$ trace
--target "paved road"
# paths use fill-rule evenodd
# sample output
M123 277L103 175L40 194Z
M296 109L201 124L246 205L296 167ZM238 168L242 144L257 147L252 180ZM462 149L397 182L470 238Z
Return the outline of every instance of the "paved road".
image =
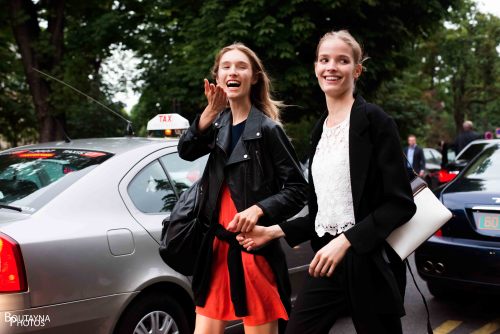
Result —
M497 296L457 296L452 300L435 299L429 292L425 283L418 275L415 267L413 255L411 255L410 262L415 278L428 303L431 316L431 324L435 334L500 334L500 298ZM404 334L426 334L426 315L425 308L420 295L417 290L408 272L405 302L406 315L402 320ZM328 334L353 334L355 331L350 318L340 318ZM227 333L243 333L243 329L239 327L233 331L227 331Z
M492 296L458 296L452 300L443 300L434 298L429 292L424 281L420 279L415 268L413 256L411 256L410 260L418 285L426 298L428 303L431 315L431 323L435 334L500 334L500 298ZM403 332L409 334L426 334L426 313L422 300L415 287L410 275L408 273L408 281L405 299L405 306L407 315L402 319L403 323ZM334 326L329 334L350 334L355 332L350 318L341 318Z

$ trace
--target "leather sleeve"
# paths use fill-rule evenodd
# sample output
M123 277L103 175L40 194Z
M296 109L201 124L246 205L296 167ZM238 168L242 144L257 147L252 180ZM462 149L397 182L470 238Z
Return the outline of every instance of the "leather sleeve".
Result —
M317 235L315 231L315 221L318 208L317 201L312 174L312 162L314 158L313 151L319 139L313 135L310 142L309 162L308 187L308 213L306 217L287 221L280 223L279 225L285 234L285 239L291 248L304 242L312 239ZM317 122L312 132L314 134L319 132L319 128L323 125L326 115L325 113Z
M275 125L266 130L265 137L270 154L279 191L275 194L257 203L257 205L261 208L268 219L277 223L289 218L300 211L305 205L307 198L307 183L303 175L295 151L280 125Z
M216 131L213 125L203 133L199 132L198 126L200 115L197 116L189 128L184 132L179 141L178 146L178 152L180 157L185 160L192 161L196 160L200 157L210 153L214 146L215 139L215 135Z
M289 246L293 247L311 239L316 235L314 225L315 227L315 219L317 211L317 198L314 189L313 180L311 174L311 160L309 160L309 172L308 179L309 183L308 200L308 214L304 217L299 218L283 222L279 224L285 235L285 239Z

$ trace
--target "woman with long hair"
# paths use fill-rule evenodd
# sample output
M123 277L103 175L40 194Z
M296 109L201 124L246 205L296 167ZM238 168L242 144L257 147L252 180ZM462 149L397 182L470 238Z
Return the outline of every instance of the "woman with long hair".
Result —
M290 285L285 257L278 240L252 253L246 252L236 241L236 234L251 231L256 225L269 226L280 223L299 211L305 205L307 184L301 172L296 155L279 122L279 102L272 100L270 92L270 81L259 58L252 50L239 42L221 49L216 58L212 72L216 84L204 82L205 93L208 103L205 109L181 138L178 147L180 156L187 160L194 160L205 154L210 154L207 164L208 189L203 203L202 216L211 226L200 248L192 284L196 303L196 334L222 333L228 321L242 319L246 333L278 333L278 319L287 321L290 308Z

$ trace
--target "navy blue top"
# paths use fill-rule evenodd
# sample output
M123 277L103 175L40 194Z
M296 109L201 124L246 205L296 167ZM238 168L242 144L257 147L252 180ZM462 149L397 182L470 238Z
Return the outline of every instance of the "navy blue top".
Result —
M242 122L232 126L231 129L231 143L229 149L228 155L231 155L232 152L240 138L244 130L246 122L246 120Z

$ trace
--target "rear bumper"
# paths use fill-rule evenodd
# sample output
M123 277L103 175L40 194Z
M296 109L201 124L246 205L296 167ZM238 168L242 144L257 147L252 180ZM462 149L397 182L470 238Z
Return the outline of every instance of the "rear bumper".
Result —
M114 327L118 317L124 306L127 302L135 294L120 294L109 296L47 306L13 311L4 311L0 312L0 333L11 334L25 333L48 334L86 334L90 333L101 334L110 334Z
M445 237L437 237L433 236L429 240L419 247L415 253L415 260L419 275L426 281L431 281L463 287L478 288L482 288L493 291L500 291L500 243Z

